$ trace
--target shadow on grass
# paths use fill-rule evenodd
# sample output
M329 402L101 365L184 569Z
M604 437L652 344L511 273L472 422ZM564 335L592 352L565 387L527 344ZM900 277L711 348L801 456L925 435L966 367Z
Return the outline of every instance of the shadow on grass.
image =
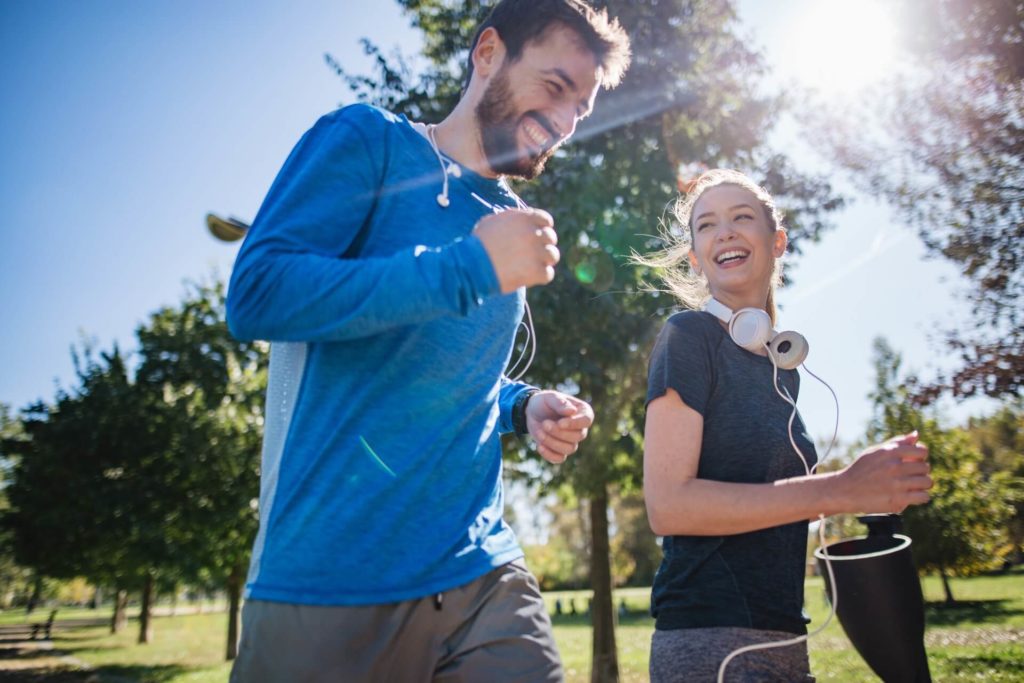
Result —
M165 665L139 665L110 665L97 667L92 673L99 674L101 680L121 680L142 683L164 683L195 669L175 664Z
M130 681L134 683L165 683L190 671L192 669L176 665L111 665L96 668L90 671L80 671L65 669L42 668L11 671L0 671L0 683L84 683L97 680L97 674L101 680L120 681Z
M0 671L0 683L85 683L90 680L91 672L43 669L27 669L29 670Z
M582 613L574 614L551 615L551 618L553 626L567 626L592 627L591 619L589 614ZM624 626L643 625L650 625L654 619L646 612L632 611L624 615L618 617L618 625Z
M0 662L7 660L11 660L26 661L35 659L52 658L55 656L54 650L48 649L35 649L27 648L9 647L0 649Z
M1024 610L1017 607L1010 607L1010 600L978 600L974 601L959 601L950 605L943 602L927 602L925 606L925 615L926 623L930 626L951 626L969 624L981 624L995 622L1003 622L1007 617L1024 614Z

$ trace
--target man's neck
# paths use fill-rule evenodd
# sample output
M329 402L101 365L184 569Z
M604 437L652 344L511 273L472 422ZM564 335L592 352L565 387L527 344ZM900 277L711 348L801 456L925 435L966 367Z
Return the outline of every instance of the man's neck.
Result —
M500 176L490 167L483 149L480 133L474 113L464 99L445 119L434 127L434 138L440 151L461 165L470 169L481 176L494 179Z

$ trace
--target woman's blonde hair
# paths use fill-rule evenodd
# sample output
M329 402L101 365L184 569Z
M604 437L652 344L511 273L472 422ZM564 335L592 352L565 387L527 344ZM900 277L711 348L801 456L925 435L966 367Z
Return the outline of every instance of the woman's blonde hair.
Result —
M659 269L666 289L688 308L700 309L711 296L706 276L693 271L688 257L693 245L692 212L697 201L706 190L722 185L734 185L750 191L763 207L770 229L775 233L782 225L782 216L770 194L742 173L729 169L712 169L701 174L675 203L671 210L676 223L661 230L661 237L666 244L664 250L636 259L640 264ZM782 264L780 259L775 259L765 309L774 325L776 321L775 289L782 283Z

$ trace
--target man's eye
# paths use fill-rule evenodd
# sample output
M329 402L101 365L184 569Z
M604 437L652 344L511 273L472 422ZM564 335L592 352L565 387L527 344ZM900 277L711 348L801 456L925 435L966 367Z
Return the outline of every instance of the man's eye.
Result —
M563 90L562 86L556 82L552 81L548 81L547 83L551 91L555 94L561 94Z

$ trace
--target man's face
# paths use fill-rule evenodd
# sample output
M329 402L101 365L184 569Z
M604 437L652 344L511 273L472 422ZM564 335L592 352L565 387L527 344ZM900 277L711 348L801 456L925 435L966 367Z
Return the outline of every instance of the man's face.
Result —
M541 173L548 158L552 156L560 144L573 134L577 124L591 112L600 82L601 72L594 56L571 28L551 26L541 39L526 44L518 60L513 63L505 62L489 83L475 110L483 147L490 167L495 173L531 179Z

